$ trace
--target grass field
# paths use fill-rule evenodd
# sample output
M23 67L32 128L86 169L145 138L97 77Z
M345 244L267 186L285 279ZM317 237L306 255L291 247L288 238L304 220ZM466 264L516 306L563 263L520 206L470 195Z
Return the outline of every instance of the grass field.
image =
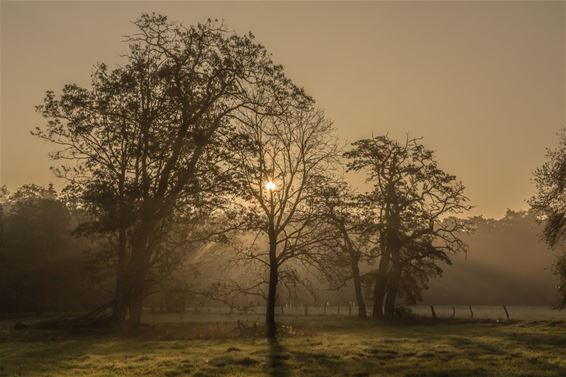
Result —
M72 333L52 330L27 330L14 333L0 343L0 376L249 376L412 376L416 377L439 376L566 376L566 325L565 321L484 322L424 321L403 324L377 325L371 322L332 316L281 316L280 322L286 325L283 336L276 342L269 342L260 337L242 338L234 330L236 317L223 315L192 315L184 318L185 322L177 323L166 318L153 328L145 329L140 333L126 337L100 333L92 330Z

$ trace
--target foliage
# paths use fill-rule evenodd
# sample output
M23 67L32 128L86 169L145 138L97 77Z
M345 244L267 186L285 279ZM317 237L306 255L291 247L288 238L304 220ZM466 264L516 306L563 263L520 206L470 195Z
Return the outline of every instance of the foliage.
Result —
M534 179L536 186L536 194L530 199L529 203L539 219L544 222L543 238L551 248L562 248L566 226L566 129L562 129L559 135L558 146L554 149L547 150L546 162L534 172ZM558 290L562 297L561 302L556 306L562 309L566 307L566 269L564 260L566 257L562 253L557 259L554 270L555 275L560 279Z
M358 205L369 209L373 213L368 218L368 228L376 234L379 241L380 256L374 291L374 315L380 316L383 301L386 316L393 317L397 295L404 296L409 303L420 299L422 289L426 289L429 278L440 275L442 269L438 266L439 262L449 263L451 254L465 250L465 246L460 237L461 232L466 231L466 221L452 216L461 214L470 209L467 198L464 194L464 186L452 175L445 172L439 168L433 152L425 148L418 139L407 138L403 143L391 139L387 136L378 136L371 139L363 139L353 143L352 149L345 153L350 171L364 171L367 175L367 180L374 188L362 196Z
M360 273L360 263L365 262L371 266L379 256L378 241L371 229L376 225L366 207L360 203L360 197L344 180L328 179L318 189L316 197L316 205L321 217L325 219L324 223L324 231L330 236L320 246L326 249L323 272L332 285L340 289L348 280L352 279L358 310L358 316L362 318L367 316L363 287L371 277L372 273L364 274Z
M562 297L562 301L556 307L563 310L566 306L566 255L564 253L558 256L554 265L554 269L553 271L555 275L560 279L557 286L559 293Z
M144 298L151 287L152 276L157 269L166 270L162 263L170 258L168 241L172 233L180 234L178 228L183 224L187 233L221 205L231 190L230 151L225 148L234 131L233 121L240 112L270 114L277 114L310 99L284 75L282 67L273 63L267 50L254 40L253 35L237 35L227 30L220 22L211 20L191 26L170 23L163 15L145 14L135 21L138 32L127 37L129 48L125 65L111 70L104 64L99 64L92 75L91 88L84 88L74 84L65 85L58 97L51 90L38 110L48 121L44 127L37 128L34 134L61 147L50 156L64 164L54 170L68 181L69 188L92 216L93 221L83 224L80 231L87 233L103 233L114 238L117 282L114 304L114 319L121 324L127 320L135 325L140 321Z
M2 203L2 235L0 255L0 306L2 312L34 312L59 311L83 309L89 306L93 300L99 300L104 297L105 281L101 280L94 284L87 279L85 265L88 260L88 253L98 245L87 240L74 237L72 233L74 223L80 215L59 198L52 186L46 188L35 185L24 185L10 195L6 190Z

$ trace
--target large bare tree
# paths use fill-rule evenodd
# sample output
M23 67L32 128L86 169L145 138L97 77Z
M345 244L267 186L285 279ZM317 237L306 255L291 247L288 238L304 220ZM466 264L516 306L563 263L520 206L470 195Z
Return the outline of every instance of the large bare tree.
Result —
M258 264L263 267L259 281L246 289L247 292L263 294L267 301L266 318L266 335L273 338L276 334L275 311L279 283L290 283L297 280L297 272L292 266L292 262L308 264L316 262L314 247L327 236L317 225L320 218L312 203L318 186L324 182L323 175L331 172L336 158L337 148L331 123L320 110L308 108L290 112L277 116L266 116L255 113L248 113L240 117L241 133L239 138L234 141L240 160L238 167L242 196L249 215L248 230L255 232L255 242L242 250L240 257L244 260Z

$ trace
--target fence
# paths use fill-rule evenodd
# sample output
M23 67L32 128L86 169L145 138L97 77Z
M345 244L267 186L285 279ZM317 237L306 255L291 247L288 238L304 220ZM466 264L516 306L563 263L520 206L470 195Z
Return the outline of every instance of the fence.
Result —
M566 311L557 311L545 306L519 306L497 305L490 306L482 305L419 305L406 307L418 317L444 319L470 319L479 320L483 319L522 320L566 320ZM307 316L329 316L356 317L358 313L358 308L354 303L328 304L306 304L277 306L276 311L277 315L302 317ZM217 306L187 307L184 312L170 313L179 319L185 319L198 320L206 314L211 315L229 315L242 317L262 317L266 311L264 306L255 305L239 310L224 306ZM148 312L159 313L156 309L148 309ZM371 317L371 305L366 314Z

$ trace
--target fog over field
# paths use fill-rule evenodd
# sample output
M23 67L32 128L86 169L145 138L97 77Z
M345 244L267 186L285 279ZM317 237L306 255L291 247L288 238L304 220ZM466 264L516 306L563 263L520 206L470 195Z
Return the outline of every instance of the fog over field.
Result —
M531 215L525 212L514 212L509 210L504 218L498 220L488 219L477 219L477 227L475 232L465 237L470 251L465 255L459 255L453 259L453 265L445 269L444 276L431 282L430 290L424 294L425 302L443 304L468 304L499 305L503 304L522 305L538 305L551 306L558 299L556 289L558 281L550 272L555 260L555 253L544 244L541 239L542 228Z

